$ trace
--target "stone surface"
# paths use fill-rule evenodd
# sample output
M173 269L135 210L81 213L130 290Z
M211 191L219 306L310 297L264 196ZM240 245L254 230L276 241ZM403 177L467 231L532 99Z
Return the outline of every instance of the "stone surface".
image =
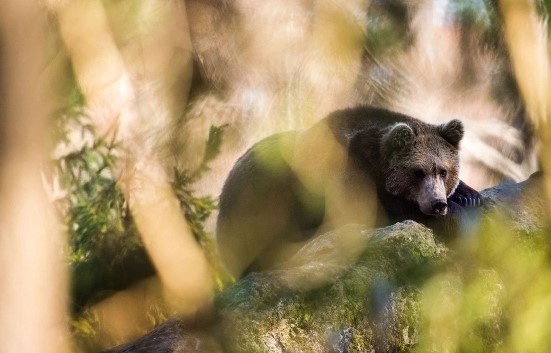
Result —
M405 221L388 227L373 230L361 225L350 225L317 237L280 270L262 273L251 273L221 293L217 299L217 317L211 324L201 327L189 326L178 320L168 322L149 335L115 352L224 352L228 353L279 352L349 352L411 352L418 344L421 324L420 291L422 285L441 265L451 261L450 250L436 239L430 229L412 221ZM548 227L548 206L543 192L542 177L538 173L523 183L501 185L482 191L484 207L473 215L473 227L497 212L502 214L512 228L520 234L543 233ZM492 309L486 334L488 347L499 345L501 330L499 307ZM448 291L442 290L438 295L454 293L456 287L450 283ZM495 277L493 270L482 270L481 275ZM480 283L493 283L498 290L501 286L498 280L484 281ZM494 296L490 295L487 303L493 303Z
M514 228L522 232L529 233L537 233L549 228L549 206L543 181L543 175L540 173L535 173L530 178L523 182L519 183L506 183L480 191L484 202L484 209L485 213L498 212L502 213L506 219L510 220Z
M418 318L417 285L433 267L445 258L446 248L436 243L430 230L412 221L406 221L392 226L371 231L358 226L354 229L365 237L366 247L358 261L340 272L329 270L334 277L328 283L318 288L304 292L287 288L286 273L295 269L261 274L251 274L221 294L219 299L220 309L220 332L227 352L343 352L398 351L414 344L417 333L416 322ZM317 271L314 265L309 267L309 271ZM321 266L320 271L326 270L328 266ZM352 231L350 227L339 231Z

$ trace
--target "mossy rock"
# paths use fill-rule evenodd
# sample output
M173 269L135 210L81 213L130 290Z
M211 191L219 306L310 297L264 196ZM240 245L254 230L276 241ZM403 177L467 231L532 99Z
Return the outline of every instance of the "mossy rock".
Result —
M452 251L435 239L431 230L413 221L407 221L374 230L362 225L349 225L315 238L300 255L310 255L311 262L275 271L249 274L218 295L215 318L204 326L174 318L139 340L111 352L125 352L190 353L195 352L224 353L288 352L380 352L447 351L438 345L449 345L445 335L434 342L426 342L427 315L422 306L428 300L438 319L452 301L458 309L474 297L484 305L466 306L469 325L481 335L467 329L460 338L468 348L473 341L484 351L492 351L503 344L507 333L507 318L503 311L509 303L504 301L503 268L491 269L492 262L483 258L470 265L472 252L462 250L463 258L456 253L470 244L476 232L467 233L464 239L457 239ZM546 253L541 245L549 229L547 201L541 195L544 180L537 174L522 183L501 185L482 191L484 206L473 219L479 223L473 227L492 227L492 223L498 223L521 241L514 242L513 254L523 254L532 263L531 249L543 258ZM336 256L350 239L355 243L357 257ZM495 248L494 238L504 234L487 232L490 240L487 248L481 247L482 252L503 251L508 248Z
M419 284L428 272L445 259L447 250L435 241L432 233L428 228L411 221L407 221L372 231L358 225L354 230L362 233L367 243L366 249L356 264L345 270L329 284L311 291L299 292L287 290L284 271L259 274L253 273L244 278L219 296L220 320L218 331L228 352L333 352L406 351L416 343L419 310L417 298ZM348 227L344 231L353 231Z

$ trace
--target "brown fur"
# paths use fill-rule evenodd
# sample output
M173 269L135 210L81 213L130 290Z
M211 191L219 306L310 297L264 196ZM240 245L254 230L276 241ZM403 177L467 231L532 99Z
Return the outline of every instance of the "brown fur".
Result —
M220 200L217 235L221 258L237 278L252 264L261 269L277 267L295 253L300 246L312 236L349 223L360 223L370 225L384 225L390 222L413 219L430 225L434 219L442 218L444 222L460 213L460 205L451 204L458 184L462 185L461 191L466 190L459 180L459 143L463 135L463 124L456 119L441 125L427 124L417 119L385 110L371 107L360 107L335 112L304 132L290 132L272 136L259 142L238 160L225 183ZM469 187L469 198L477 197L477 193Z

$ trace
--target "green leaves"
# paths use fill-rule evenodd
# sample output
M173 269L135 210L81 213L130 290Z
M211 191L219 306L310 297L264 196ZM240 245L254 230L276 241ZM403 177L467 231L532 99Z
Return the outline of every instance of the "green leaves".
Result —
M99 137L86 114L84 97L76 89L68 96L64 110L57 112L55 133L57 144L53 152L52 190L54 184L58 190L54 194L56 205L65 218L71 252L69 260L72 268L72 299L75 312L141 279L154 274L154 269L145 250L132 218L122 191L118 186L115 176L117 157L121 152L118 146ZM222 267L218 262L213 236L205 230L204 223L217 207L215 199L209 196L197 197L191 185L209 170L209 163L213 161L221 150L224 127L212 127L205 148L204 158L195 171L174 170L173 186L185 217L195 237L203 247L215 270L215 278L218 288L222 288L229 278L222 275Z

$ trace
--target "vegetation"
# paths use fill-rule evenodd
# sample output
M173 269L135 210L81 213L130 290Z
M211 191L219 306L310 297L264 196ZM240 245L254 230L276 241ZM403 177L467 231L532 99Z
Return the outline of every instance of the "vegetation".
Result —
M73 310L77 313L84 308L138 281L154 274L155 270L145 250L124 196L115 179L115 168L119 147L98 137L84 110L84 98L75 88L57 121L58 147L54 154L55 175L59 183L59 194L56 203L60 211L66 215L66 224L70 240L72 276L71 286L72 290ZM224 131L223 127L212 127L205 147L206 153L198 168L192 171L174 169L173 186L183 213L196 239L204 249L214 270L212 275L219 291L231 280L219 263L212 235L205 230L204 222L216 208L216 201L211 197L195 197L191 184L209 168L209 164L219 153Z
M407 329L408 343L402 346L400 352L546 352L551 345L551 274L549 228L541 227L520 230L512 227L507 216L497 213L485 218L449 247L446 260L410 284L409 271L395 275L397 265L388 271L400 279L391 281L406 309L398 327ZM63 110L57 114L56 129L58 145L54 153L53 185L57 185L56 205L65 217L64 221L69 235L72 309L75 318L85 308L156 272L142 241L124 195L116 179L118 158L123 148L115 141L107 141L99 137L85 110L85 97L76 87L69 96ZM292 322L291 333L302 339L312 333L306 330L314 325L313 313L324 316L328 323L345 325L361 324L376 332L374 321L351 316L350 311L367 312L369 304L363 296L370 290L361 276L370 271L370 267L361 267L354 274L353 281L344 275L353 297L347 296L344 303L326 299L331 295L342 298L343 288L337 283L300 297L294 301L283 295L286 318L275 304L279 298L272 297L257 308L246 307L260 316L267 312L274 316L269 319ZM219 293L232 281L219 262L213 238L205 229L204 223L216 209L216 200L212 197L196 197L192 185L209 170L209 166L224 149L222 144L226 125L210 127L203 159L195 170L174 169L171 176L173 190L195 238L205 252L211 266L216 289ZM367 55L379 58L390 58L410 46L413 40L404 25L408 15L399 8L382 8L366 21L367 33L363 44ZM493 45L503 19L489 1L453 0L453 17ZM240 287L234 287L218 297L224 305L240 305L238 295L232 296ZM345 312L343 321L320 309L324 305ZM538 2L540 13L548 13L550 1ZM325 327L316 327L316 338L324 339ZM260 327L254 319L250 331L259 334ZM400 287L402 280L407 283L409 292L402 293ZM540 135L544 147L549 145L545 132ZM551 165L548 156L543 156L543 167ZM87 330L85 325L75 324L76 330ZM548 189L541 197L549 199ZM236 314L250 317L249 312ZM308 340L296 340L308 345ZM543 128L550 129L548 122Z
M84 98L76 88L71 95L65 108L59 115L57 130L60 141L55 157L55 174L59 181L59 186L64 192L57 200L57 206L66 216L66 223L71 246L72 286L73 309L78 312L85 305L99 300L116 290L120 290L135 281L153 273L153 267L148 259L127 208L122 192L117 186L114 176L116 146L97 137L93 126L84 113Z

